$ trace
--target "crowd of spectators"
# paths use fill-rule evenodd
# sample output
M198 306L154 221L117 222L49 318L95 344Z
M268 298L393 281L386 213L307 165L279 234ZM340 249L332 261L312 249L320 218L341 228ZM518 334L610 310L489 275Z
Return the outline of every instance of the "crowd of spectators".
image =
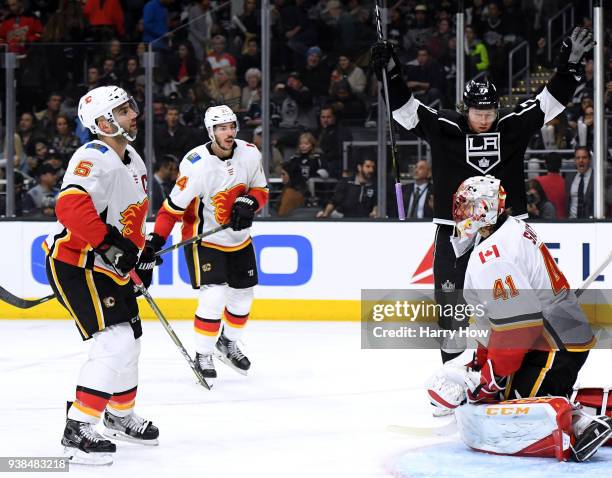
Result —
M178 162L189 149L208 140L202 124L203 111L211 104L227 104L240 116L240 137L261 146L261 8L258 0L213 1L209 0L8 0L0 10L0 41L19 58L16 93L18 117L14 161L19 188L18 215L53 216L50 198L55 194L71 154L91 137L76 118L76 106L81 95L100 85L117 84L131 93L143 112L145 100L144 54L150 46L156 53L153 106L155 192L158 204L172 188ZM347 165L343 160L343 143L351 141L358 130L376 126L377 82L368 68L369 47L376 38L373 0L273 0L271 14L271 121L273 142L269 176L278 180L278 190L272 210L284 216L300 208L342 212L341 197L349 185L377 183L360 173L368 154L354 155ZM524 40L531 46L531 70L551 68L546 41L546 20L571 2L577 23L590 25L590 14L584 1L466 0L465 51L467 78L483 73L497 82L502 94L509 50ZM396 44L407 83L422 102L441 107L453 107L456 54L455 27L456 0L399 0L389 2L387 37ZM548 123L532 141L533 149L566 150L581 146L593 149L593 63L587 62L584 80L566 112ZM426 187L425 167L412 156L402 158L402 170L414 170L405 194L409 201L405 206L417 218L428 217L434 197L424 191L412 208L413 195ZM612 113L612 56L606 48L606 109ZM537 200L539 214L549 214L545 191L530 183L529 191ZM144 153L144 134L140 133L134 147ZM540 156L535 164L543 168L545 158ZM372 206L364 216L380 213ZM555 216L564 217L557 206Z

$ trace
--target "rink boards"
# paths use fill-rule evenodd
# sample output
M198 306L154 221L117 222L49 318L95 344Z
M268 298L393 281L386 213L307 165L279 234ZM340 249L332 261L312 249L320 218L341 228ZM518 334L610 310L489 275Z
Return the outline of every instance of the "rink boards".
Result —
M259 285L256 289L252 317L256 319L281 320L360 320L360 295L362 289L383 289L432 288L433 239L436 227L430 223L369 222L279 222L258 221L253 226L253 238L258 260ZM41 244L51 226L50 222L0 222L0 285L19 297L36 298L51 293L44 269L44 255ZM534 224L535 230L546 243L572 287L579 287L607 256L611 248L612 223L558 223L554 224ZM151 292L168 318L192 320L198 294L190 287L182 251L164 256L164 262L156 271ZM0 318L67 318L67 314L55 300L30 309L20 310L0 302ZM612 266L591 287L612 290ZM154 318L147 305L143 304L141 310L143 318ZM599 309L598 321L606 321L607 311ZM179 241L179 230L175 228L172 240Z

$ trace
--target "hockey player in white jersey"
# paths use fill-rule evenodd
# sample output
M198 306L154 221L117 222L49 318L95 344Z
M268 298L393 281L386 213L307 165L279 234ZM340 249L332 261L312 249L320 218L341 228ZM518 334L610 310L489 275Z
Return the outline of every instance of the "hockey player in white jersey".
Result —
M47 276L57 298L74 319L83 340L92 339L88 360L84 363L78 376L75 401L69 403L66 425L62 441L66 455L75 463L110 465L116 446L97 432L95 426L103 416L106 437L156 446L159 431L151 422L136 415L134 409L138 383L138 362L142 330L136 298L128 274L134 268L148 286L155 260L152 249L145 244L145 221L148 207L146 166L140 156L128 143L136 138L138 109L133 99L121 88L114 86L94 88L80 99L78 113L80 121L99 138L85 144L76 151L68 164L56 205L57 223L42 246L47 250L46 266Z
M251 363L237 344L248 319L253 299L253 290L258 281L255 255L250 235L250 229L255 213L263 207L268 199L268 191L259 151L254 145L236 138L238 123L236 116L228 106L214 106L206 111L204 121L210 141L189 151L181 161L179 177L170 195L159 210L151 240L157 251L162 247L177 221L182 221L182 236L184 241L218 225L231 225L200 243L187 247L185 251L192 287L200 291L199 301L194 320L196 343L196 365L205 377L214 379L217 375L213 361L213 355L240 373L247 375ZM222 317L225 324L221 330Z
M454 408L468 400L469 404L457 407L455 412L462 439L475 450L503 454L534 456L554 456L561 459L587 460L612 434L612 419L605 416L589 416L569 400L578 373L595 343L593 332L566 279L548 250L531 226L519 219L508 216L504 210L505 192L498 179L491 176L478 176L464 180L454 196L453 216L457 234L451 241L458 257L473 246L468 262L465 281L464 297L469 304L480 307L486 312L476 317L477 327L488 332L480 342L469 373L461 368L446 367L432 381L428 391L432 403L443 408Z

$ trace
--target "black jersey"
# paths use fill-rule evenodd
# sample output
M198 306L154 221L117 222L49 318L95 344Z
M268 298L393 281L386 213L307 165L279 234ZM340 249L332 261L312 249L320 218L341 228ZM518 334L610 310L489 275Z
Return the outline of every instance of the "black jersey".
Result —
M431 148L434 203L434 223L454 225L452 218L452 198L459 185L466 179L473 176L490 174L500 179L507 193L506 206L512 208L512 215L527 218L524 167L524 155L531 138L542 126L562 112L578 84L573 76L555 73L545 88L536 96L518 105L512 110L500 110L498 118L489 132L477 134L470 131L465 115L452 110L436 110L424 105L413 97L398 75L390 81L390 100L394 120L429 143Z

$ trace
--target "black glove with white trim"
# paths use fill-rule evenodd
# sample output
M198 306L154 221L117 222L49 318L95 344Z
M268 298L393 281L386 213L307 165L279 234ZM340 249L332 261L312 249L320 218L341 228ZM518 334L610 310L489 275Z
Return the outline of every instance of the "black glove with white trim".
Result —
M592 50L596 43L593 39L591 31L586 28L576 27L570 36L565 38L561 46L557 63L557 70L563 73L570 73L577 76L581 76L581 63L586 53Z
M119 273L126 276L136 265L138 261L138 249L134 243L129 239L123 236L119 230L115 226L107 225L107 233L103 240L98 246L93 250L100 255L104 262L110 265Z
M399 74L400 70L399 69L400 63L394 44L386 40L384 41L377 41L371 48L371 55L369 65L370 69L374 72L379 82L382 82L382 72L385 68L388 74L388 79L395 75L395 73Z
M259 208L258 200L254 197L249 195L237 196L233 206L230 223L230 227L235 231L246 229L251 227L255 213Z
M156 253L162 248L166 241L164 238L155 233L147 234L145 246L141 254L138 262L136 266L136 272L142 281L144 286L148 289L152 281L153 270L156 265L160 265L163 261L161 257L156 256Z

